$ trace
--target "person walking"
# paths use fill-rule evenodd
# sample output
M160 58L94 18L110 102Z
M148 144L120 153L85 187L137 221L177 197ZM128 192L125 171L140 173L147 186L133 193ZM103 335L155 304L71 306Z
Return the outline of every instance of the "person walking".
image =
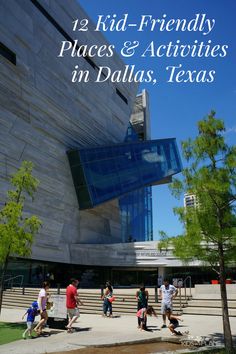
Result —
M22 317L22 321L27 314L27 319L26 321L27 327L23 334L22 335L23 339L26 339L26 334L28 334L28 337L31 338L32 338L32 334L33 326L35 319L35 317L39 314L38 307L38 303L35 301L34 301L31 306L32 307L28 308L24 315Z
M39 293L38 297L38 301L37 301L40 313L41 318L39 322L34 329L38 335L41 335L42 333L43 328L45 325L47 321L48 317L46 307L49 294L48 293L50 286L49 282L45 281L44 283L43 281L42 287Z
M140 288L136 293L137 306L137 310L139 310L143 308L147 308L148 304L149 293L148 292L145 288L144 284L143 283L140 287Z
M177 288L170 284L168 279L164 279L164 283L160 288L159 294L161 302L161 312L163 320L163 324L161 328L166 328L166 313L167 309L170 309L172 312L173 306L173 299L177 296L178 292Z
M83 305L82 301L80 300L77 288L79 283L79 280L72 278L69 285L67 286L66 291L66 303L68 318L68 323L66 327L67 328L67 332L70 333L73 331L72 328L73 323L77 320L80 315L78 305Z
M102 297L103 301L103 316L107 318L107 312L109 312L109 316L108 317L112 317L112 299L114 298L113 295L113 289L111 284L108 280L105 285L105 289L104 293Z

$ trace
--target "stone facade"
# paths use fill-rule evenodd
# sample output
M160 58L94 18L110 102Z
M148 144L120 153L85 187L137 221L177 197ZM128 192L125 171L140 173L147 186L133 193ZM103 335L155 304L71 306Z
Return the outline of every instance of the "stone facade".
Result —
M83 243L112 243L121 241L119 208L117 201L110 202L89 211L79 211L75 192L66 153L67 149L84 146L93 146L120 142L124 140L137 89L136 84L123 83L115 84L110 82L100 83L71 83L71 73L75 65L79 65L80 69L88 70L95 76L95 71L84 58L58 57L63 36L58 30L38 9L30 0L13 0L0 2L0 22L1 42L16 54L16 66L0 54L0 204L4 203L9 185L9 178L16 170L23 160L32 160L35 166L34 175L41 181L33 204L29 200L26 205L27 212L37 214L43 222L43 226L33 245L32 258L71 263L71 245ZM72 38L79 38L81 44L108 44L102 33L92 31L75 33L72 30L72 21L76 18L89 18L75 0L39 0L38 2ZM112 58L93 58L97 65L108 65L113 69L123 69L124 64L116 53ZM116 92L116 88L129 100L127 105Z
M158 251L158 241L147 241L145 242L136 242L102 245L93 245L93 252L91 252L91 245L85 244L82 245L74 244L71 250L71 256L74 264L97 266L103 264L106 259L106 266L127 267L156 269L174 267L182 267L183 263L178 258L174 256L171 249L164 251ZM200 261L193 261L188 264L189 267L193 267L202 265Z

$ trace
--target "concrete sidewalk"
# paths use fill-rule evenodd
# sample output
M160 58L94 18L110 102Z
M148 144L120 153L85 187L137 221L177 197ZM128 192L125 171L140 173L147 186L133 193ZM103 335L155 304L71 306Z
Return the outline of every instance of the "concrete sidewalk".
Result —
M65 331L53 330L48 330L52 334L47 337L41 337L31 340L21 340L0 346L0 353L4 354L8 354L12 353L17 354L38 354L83 348L87 346L98 345L104 345L122 343L132 343L143 340L162 339L177 339L180 337L172 337L168 329L159 329L162 324L161 315L158 318L148 317L148 325L153 332L138 331L137 326L137 320L135 316L124 316L113 318L103 318L103 316L83 314L75 325L78 329L76 333L69 334ZM217 316L204 316L184 315L181 324L180 331L184 331L188 330L190 334L194 336L207 335L213 335L218 341L222 336L222 318ZM0 321L13 322L22 322L21 318L23 311L18 309L3 309L1 314ZM231 318L231 323L233 334L236 337L236 318Z

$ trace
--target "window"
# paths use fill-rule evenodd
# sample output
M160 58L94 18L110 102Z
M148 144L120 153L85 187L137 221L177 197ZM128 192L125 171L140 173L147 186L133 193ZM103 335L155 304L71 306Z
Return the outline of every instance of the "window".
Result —
M0 41L0 54L13 64L16 65L16 54L13 52L2 43Z
M119 97L127 104L128 104L128 99L122 94L120 90L116 88L116 92Z

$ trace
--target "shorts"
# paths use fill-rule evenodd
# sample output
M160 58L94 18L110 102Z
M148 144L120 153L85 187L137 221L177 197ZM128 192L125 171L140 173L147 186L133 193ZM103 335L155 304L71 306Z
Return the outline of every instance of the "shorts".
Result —
M78 308L74 308L74 309L67 308L67 313L69 318L78 317L80 316L80 313Z
M178 327L178 324L176 323L170 323L169 326L172 326L174 329Z
M27 324L27 328L28 330L32 330L33 326L33 322L29 321L27 321L26 324Z
M48 315L46 309L43 309L43 311L40 315L41 319L47 320L48 319Z
M167 309L170 309L172 312L172 304L168 303L161 303L161 313L162 315L166 313Z
M145 323L145 318L143 317L138 317L138 319L140 322L141 323Z

